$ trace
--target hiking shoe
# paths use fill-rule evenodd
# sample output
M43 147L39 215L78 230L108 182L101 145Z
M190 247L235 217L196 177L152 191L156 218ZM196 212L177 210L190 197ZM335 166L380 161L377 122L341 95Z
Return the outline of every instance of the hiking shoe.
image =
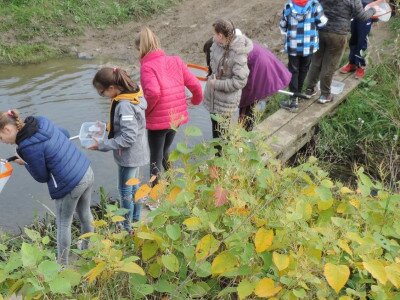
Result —
M330 102L332 102L334 97L333 96L332 94L327 95L329 96L321 95L320 98L319 97L318 101L320 104L324 104Z
M347 64L341 68L339 69L340 73L344 74L348 74L348 73L356 71L357 67L355 64L349 63Z
M297 112L298 110L298 99L297 97L295 98L290 98L287 100L283 101L280 103L280 107L289 111L293 113Z
M315 87L313 88L308 88L305 90L305 94L310 97L312 97L316 95L317 93L317 89L316 91Z
M361 67L357 67L356 71L355 72L355 77L356 79L360 79L364 78L365 74L365 69Z

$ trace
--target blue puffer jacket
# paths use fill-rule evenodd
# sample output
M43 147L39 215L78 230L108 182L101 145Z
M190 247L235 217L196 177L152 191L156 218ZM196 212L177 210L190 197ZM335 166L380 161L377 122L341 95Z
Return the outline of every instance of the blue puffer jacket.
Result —
M42 183L46 182L52 199L58 199L63 197L73 190L77 186L90 165L90 161L86 157L74 144L69 141L69 135L67 131L59 128L49 120L43 117L27 117L25 128L20 131L26 131L21 133L23 137L16 136L18 145L17 152L26 163L26 168L35 180ZM28 125L27 119L31 120Z

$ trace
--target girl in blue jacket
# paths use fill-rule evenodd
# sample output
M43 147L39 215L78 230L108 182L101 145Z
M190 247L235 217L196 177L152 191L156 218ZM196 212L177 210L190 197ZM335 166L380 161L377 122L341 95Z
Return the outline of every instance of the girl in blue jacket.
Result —
M89 161L86 157L74 144L69 141L69 135L67 131L58 127L49 120L43 117L28 117L23 121L16 110L10 110L6 112L0 112L0 142L17 145L17 153L20 158L15 162L25 166L27 170L36 181L47 184L51 198L55 200L56 210L57 240L58 262L64 265L68 264L68 259L71 242L71 226L75 209L81 222L81 234L93 231L92 222L93 218L90 209L91 196L94 177ZM86 248L88 241L84 241L81 247Z

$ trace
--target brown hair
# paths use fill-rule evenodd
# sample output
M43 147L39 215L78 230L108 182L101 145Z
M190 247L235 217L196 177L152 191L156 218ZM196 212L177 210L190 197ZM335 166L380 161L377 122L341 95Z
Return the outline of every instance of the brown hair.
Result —
M14 109L4 112L0 112L0 130L2 130L5 126L9 124L14 125L16 126L18 131L19 131L24 127L24 123L22 119L21 121L20 115L18 111Z
M155 35L151 29L147 27L143 27L139 33L135 40L135 45L139 52L140 58L142 58L150 52L156 50L161 49L161 46L159 38Z
M96 88L100 85L102 88L106 89L112 85L116 86L123 92L139 92L139 87L129 76L125 70L118 68L104 67L98 71L93 79L92 83Z
M227 45L224 46L224 53L220 61L219 61L217 70L215 70L218 77L220 77L225 73L227 72L228 64L227 66L228 54L230 49L230 45L233 40L234 40L235 36L235 27L232 21L224 19L217 19L212 25L216 33L220 33L224 35L227 40ZM221 67L222 64L222 69Z

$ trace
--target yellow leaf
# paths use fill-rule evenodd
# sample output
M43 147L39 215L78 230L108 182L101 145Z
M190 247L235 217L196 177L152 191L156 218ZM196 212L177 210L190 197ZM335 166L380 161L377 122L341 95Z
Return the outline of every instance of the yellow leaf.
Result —
M107 225L107 222L103 220L96 220L92 222L93 226L96 228L98 228L103 227Z
M319 210L322 211L329 209L331 206L332 208L333 200L334 199L330 199L325 201L319 200L317 201L318 207Z
M156 184L151 190L149 194L149 197L154 200L158 200L159 199L161 194L163 190L163 185L159 184Z
M336 213L342 214L346 212L346 210L348 207L346 203L340 203L338 206L336 211L338 212Z
M92 283L102 272L105 268L106 267L106 263L102 261L101 261L92 269L87 273L86 273L85 277L87 278L89 283Z
M340 190L340 193L345 194L351 194L355 192L350 189L346 187L342 187Z
M368 272L376 279L382 284L385 285L388 279L387 276L384 265L383 264L381 261L374 259L376 260L365 261L364 260L363 265Z
M145 273L143 269L137 264L133 262L126 262L121 266L123 267L118 268L117 271L125 272L130 273L134 273L139 274L145 276Z
M335 291L337 294L342 289L348 280L350 275L350 271L347 265L336 265L329 263L327 263L324 268L324 275L327 280L328 283Z
M126 183L126 185L131 186L138 185L140 182L140 180L136 178L130 178Z
M316 196L316 186L314 185L312 185L303 190L303 194L307 196Z
M354 232L348 232L346 235L347 238L360 244L361 245L365 243L365 241L360 237L358 233Z
M353 253L349 246L347 242L343 240L338 240L338 246L343 250L348 253L348 254L353 255Z
M230 207L226 212L226 214L232 216L232 215L239 216L246 216L250 214L250 210L246 207Z
M342 296L338 298L340 299L338 300L351 300L353 299L349 296Z
M290 260L288 255L280 254L279 253L274 251L273 254L273 261L274 263L277 267L279 271L285 270L288 266L289 266Z
M266 230L265 228L261 227L256 233L254 243L256 248L256 252L259 253L266 251L272 244L272 243L274 236L273 230Z
M150 183L154 182L157 178L158 177L154 175L150 178L149 183Z
M187 226L188 230L196 230L200 228L202 224L200 218L196 217L190 217L183 221L183 224Z
M147 184L142 184L144 185L141 185L137 191L136 191L134 199L135 199L135 203L136 202L141 199L145 197L150 193L151 189Z
M199 241L196 247L196 260L199 261L205 259L217 251L220 243L215 239L213 235L209 234L207 234Z
M177 195L181 192L181 188L177 187L174 187L170 192L166 199L171 202L175 202Z
M400 264L391 264L393 265L386 266L385 269L388 279L398 290L400 287Z
M360 201L357 199L354 198L350 200L349 203L357 209L361 208L360 207Z
M253 220L253 222L257 227L261 227L266 225L268 223L267 220L254 216L252 222Z
M117 222L121 222L125 220L125 218L121 216L115 215L117 216L114 216L111 218L112 222L117 223Z
M275 286L275 282L270 278L262 278L257 284L254 293L259 297L263 298L267 298L272 297L278 293L283 288L280 286Z
M224 251L217 255L214 259L212 263L211 268L212 275L220 275L227 272L231 271L236 267L237 263L237 258L232 254L227 251Z
M94 235L96 233L92 232L87 232L89 233L81 234L83 235L79 236L79 239L83 239L88 238Z

